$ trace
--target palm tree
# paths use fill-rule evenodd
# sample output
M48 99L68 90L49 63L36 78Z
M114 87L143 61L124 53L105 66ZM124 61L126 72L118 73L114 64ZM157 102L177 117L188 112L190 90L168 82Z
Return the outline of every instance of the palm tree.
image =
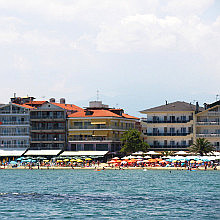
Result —
M206 154L214 150L215 150L215 149L209 141L204 138L199 138L195 140L197 141L193 144L193 145L189 147L189 150L190 152L199 153L202 157L205 153Z

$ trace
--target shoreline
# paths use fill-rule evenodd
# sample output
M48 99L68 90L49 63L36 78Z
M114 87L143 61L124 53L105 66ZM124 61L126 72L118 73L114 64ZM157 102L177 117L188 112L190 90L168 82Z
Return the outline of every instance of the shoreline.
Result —
M29 167L7 167L1 166L0 169L5 170L91 170L95 171L110 170L188 170L188 168L182 167L127 167L121 167L120 169L117 167L108 167L103 166L97 167L59 167L39 167L35 166L30 169ZM192 168L193 171L204 171L205 169L205 167L202 167L198 168ZM217 171L220 171L220 166L217 166ZM208 168L205 170L214 170L214 168ZM102 168L104 167L104 169Z

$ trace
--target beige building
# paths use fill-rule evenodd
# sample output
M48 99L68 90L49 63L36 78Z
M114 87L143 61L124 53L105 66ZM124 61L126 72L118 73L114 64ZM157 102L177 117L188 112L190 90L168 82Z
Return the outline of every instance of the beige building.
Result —
M205 103L205 110L196 114L195 127L194 139L197 138L205 138L212 143L213 146L216 147L217 150L220 150L220 101L218 101L207 106Z
M141 123L145 141L151 146L151 150L164 151L172 151L185 150L198 138L205 138L211 142L213 146L215 146L217 150L220 150L220 101L215 102L209 105L204 104L204 108L199 107L198 103L194 104L178 101L153 108L152 108L141 111L141 113L146 114L147 116Z

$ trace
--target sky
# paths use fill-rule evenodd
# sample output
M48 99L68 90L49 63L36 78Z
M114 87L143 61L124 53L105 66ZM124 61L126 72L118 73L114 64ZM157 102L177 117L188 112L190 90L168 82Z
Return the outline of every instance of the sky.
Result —
M97 99L97 90L99 90L99 99L113 107L125 108L125 112L137 116L143 116L138 111L164 104L166 99L168 102L183 101L194 103L198 101L200 105L214 102L218 93L220 96L220 0L94 0L0 0L0 77L1 81L0 94L0 103L8 103L15 92L19 96L33 96L40 100L47 100L52 97L58 99L66 97L66 102L78 105L82 107L88 106L88 102Z

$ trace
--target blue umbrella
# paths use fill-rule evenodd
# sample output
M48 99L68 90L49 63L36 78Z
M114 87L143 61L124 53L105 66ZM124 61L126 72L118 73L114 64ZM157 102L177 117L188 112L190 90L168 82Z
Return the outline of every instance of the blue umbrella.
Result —
M14 165L18 163L16 161L12 161L9 163L13 165L14 163Z

